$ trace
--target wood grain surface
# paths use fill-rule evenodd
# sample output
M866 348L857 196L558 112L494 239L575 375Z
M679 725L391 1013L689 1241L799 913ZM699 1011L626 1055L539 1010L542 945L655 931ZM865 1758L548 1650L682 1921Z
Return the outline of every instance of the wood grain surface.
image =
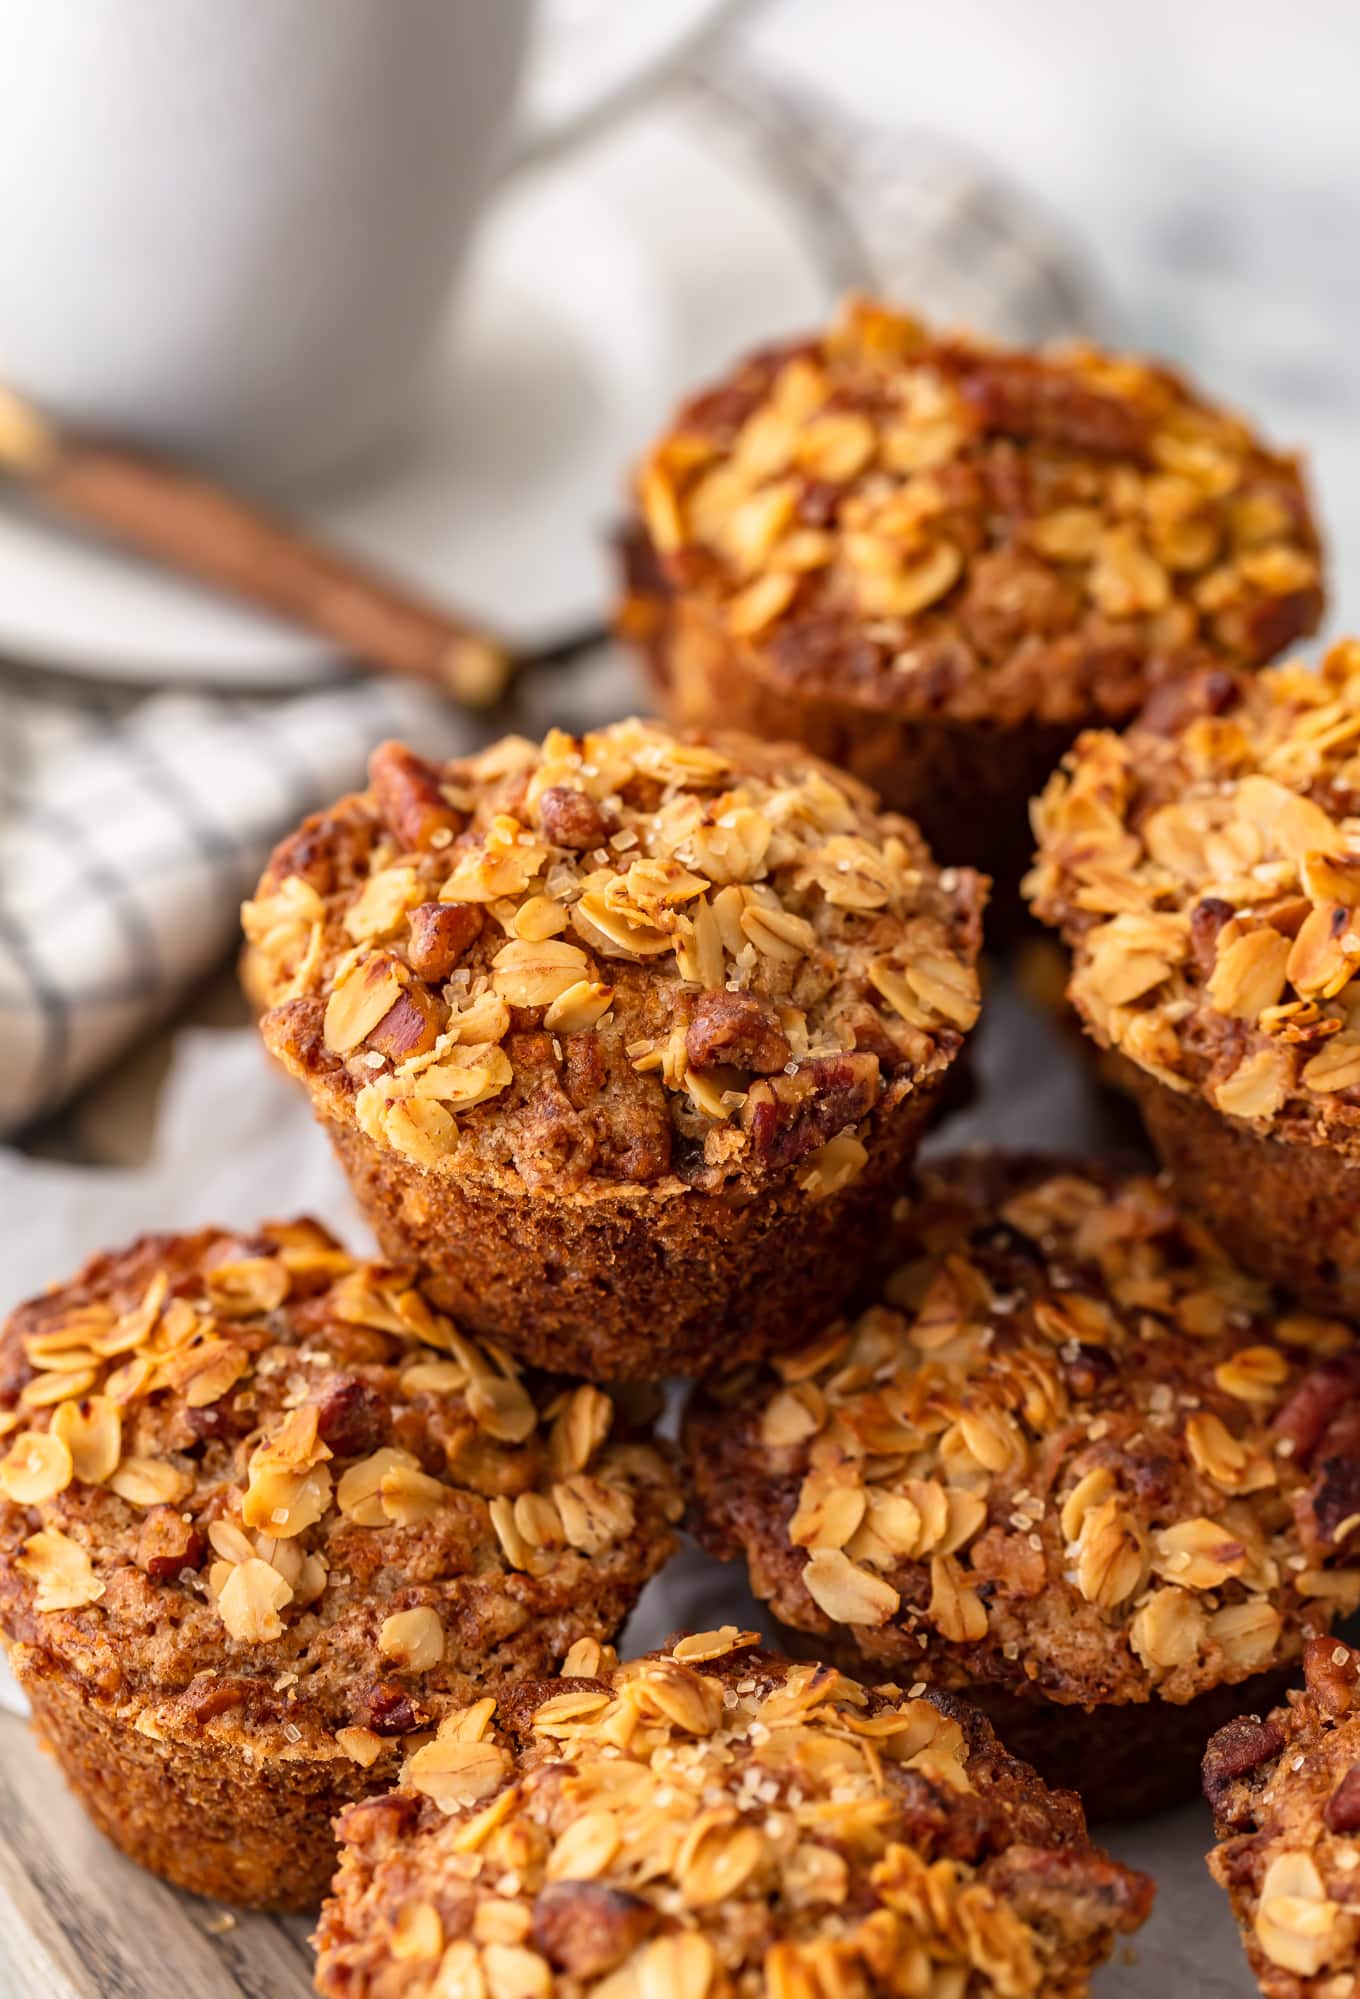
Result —
M125 1860L89 1822L20 1718L0 1713L0 1992L4 1999L305 1999L311 1990L310 1919L232 1915L213 1904L179 1893Z

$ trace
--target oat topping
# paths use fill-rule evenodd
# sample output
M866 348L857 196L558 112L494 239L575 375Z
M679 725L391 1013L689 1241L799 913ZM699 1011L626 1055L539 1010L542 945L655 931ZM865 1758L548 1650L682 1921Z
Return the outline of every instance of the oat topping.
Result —
M318 1932L319 1988L325 1994L593 1999L868 1999L891 1992L905 1999L1078 1998L1119 1931L1134 1929L1146 1913L1151 1885L1090 1848L1071 1794L1053 1795L1002 1753L981 1719L887 1687L872 1694L830 1668L774 1659L730 1627L621 1666L602 1658L589 1676L542 1683L452 1715L406 1768L407 1791L345 1814L341 1870Z
M1191 682L1165 719L1154 709L1124 737L1100 731L1083 737L1033 808L1039 854L1025 888L1038 915L1064 932L1076 956L1069 992L1091 1034L1176 1091L1200 1093L1223 1114L1300 1140L1360 1144L1360 645L1347 641L1330 650L1319 673L1296 661L1246 679Z
M370 787L284 842L245 912L247 985L265 1012L265 1039L333 1115L352 1115L367 1136L422 1166L520 1186L571 1189L592 1180L715 1187L736 1176L797 1174L813 1198L853 1178L864 1155L857 1129L873 1114L937 1083L978 1014L977 952L984 885L968 871L937 871L910 822L875 811L871 793L802 752L737 738L691 741L644 722L625 722L578 739L553 731L540 746L509 738L476 757L436 769L395 744L374 754Z
M761 353L683 408L640 470L637 497L666 585L685 600L712 604L730 634L775 679L902 713L953 713L962 719L1067 721L1133 712L1151 683L1196 661L1254 667L1315 627L1322 604L1318 545L1295 459L1269 451L1239 419L1208 405L1168 369L1083 346L1024 353L932 331L881 304L853 299L825 335ZM648 630L642 602L622 622Z
M0 1348L0 1619L9 1638L74 1657L86 1681L153 1735L203 1716L265 1705L282 1753L344 1756L363 1764L498 1677L553 1667L579 1632L610 1636L671 1547L680 1501L670 1463L650 1440L642 1402L524 1372L498 1350L469 1339L428 1303L411 1270L352 1259L315 1223L268 1224L249 1240L210 1230L196 1237L150 1238L14 1314Z
M1360 1604L1360 1361L1349 1326L1288 1310L1231 1263L1156 1181L1028 1162L965 1158L926 1172L901 1221L903 1259L875 1304L768 1367L701 1391L686 1423L704 1530L718 1552L745 1552L756 1590L788 1625L853 1644L870 1660L947 1686L986 1681L1070 1702L1186 1700L1296 1656L1304 1640Z
M1220 1845L1210 1854L1209 1869L1230 1896L1252 1967L1267 1999L1353 1999L1360 1987L1355 1970L1360 1949L1360 1654L1328 1637L1313 1641L1304 1651L1306 1686L1264 1720L1252 1716L1229 1724L1211 1740L1204 1762L1205 1792L1214 1809Z

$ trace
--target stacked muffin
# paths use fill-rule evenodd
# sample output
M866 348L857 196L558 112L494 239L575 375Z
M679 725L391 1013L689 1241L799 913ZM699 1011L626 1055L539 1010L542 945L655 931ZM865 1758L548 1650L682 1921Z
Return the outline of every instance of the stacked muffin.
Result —
M1291 1288L1316 1310L1360 1313L1360 735L1360 643L1336 645L1316 673L1298 661L1240 680L1192 679L1174 704L1146 714L1123 738L1104 731L1085 736L1034 806L1039 850L1027 887L1037 914L1060 930L1074 952L1070 996L1089 1034L1119 1055L1155 1146L1186 1196L1250 1268Z
M304 1088L390 1261L358 1262L311 1222L143 1240L19 1310L0 1343L0 1624L39 1725L94 1818L135 1857L178 1883L242 1903L305 1906L336 1876L319 1934L319 1989L345 1999L820 1999L829 1994L1081 1999L1093 1968L1146 1913L1152 1885L1090 1847L1082 1810L1125 1818L1186 1796L1206 1742L1226 1880L1266 1978L1332 1975L1354 1940L1340 1839L1360 1823L1347 1761L1353 1663L1330 1626L1360 1603L1360 1351L1355 1337L1360 928L1360 648L1339 648L1320 677L1265 663L1320 616L1318 544L1297 466L1166 371L1093 351L1011 354L858 302L822 336L763 354L686 408L643 465L624 628L641 642L672 722L629 721L435 763L396 743L375 752L368 781L283 840L246 908L243 977L269 1051ZM958 1086L977 1019L986 863L1012 888L1022 872L1025 804L1040 787L1030 898L1073 950L1072 1000L1090 1034L1118 1057L1175 1181L1068 1161L978 1155L915 1170L917 1147ZM684 1503L713 1554L743 1558L794 1657L728 1625L622 1661L614 1646L643 1586L669 1558ZM661 1378L692 1378L680 1452L654 1430ZM1265 1723L1234 1718L1278 1701L1303 1663L1309 1692ZM1327 1835L1306 1865L1296 1850L1318 1806Z
M218 1232L142 1239L15 1313L0 1352L6 1450L0 1461L0 1622L39 1727L90 1813L131 1855L182 1886L233 1901L306 1908L322 1893L335 1864L330 1820L346 1803L392 1784L408 1742L507 1677L551 1671L578 1635L612 1636L673 1548L679 1489L667 1451L650 1438L650 1410L594 1388L522 1373L502 1352L476 1345L433 1307L411 1268L355 1262L316 1224L267 1225L248 1240Z
M1216 1724L1276 1696L1307 1642L1360 1602L1360 1351L1349 1326L1299 1313L1240 1271L1154 1180L1033 1159L962 1158L925 1171L897 1226L901 1261L861 1310L822 1329L806 1346L702 1387L689 1409L685 1442L702 1535L718 1555L744 1554L758 1595L819 1654L846 1666L970 1692L1012 1747L1055 1783L1077 1787L1095 1817L1131 1817L1175 1802L1193 1790L1200 1752Z
M672 719L691 726L734 725L801 741L873 783L889 804L914 816L939 855L985 867L1009 892L1024 864L1026 802L1083 725L1128 721L1149 696L1197 667L1252 669L1316 626L1322 604L1318 544L1297 466L1165 369L1085 347L1023 353L932 330L879 304L855 300L825 332L759 353L682 407L641 467L621 630L640 644Z

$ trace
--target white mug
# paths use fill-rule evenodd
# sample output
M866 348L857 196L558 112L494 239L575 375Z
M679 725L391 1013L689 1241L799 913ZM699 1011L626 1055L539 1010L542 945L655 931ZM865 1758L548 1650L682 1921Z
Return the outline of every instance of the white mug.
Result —
M339 463L378 438L409 391L432 342L478 209L508 156L510 117L530 35L533 0L35 0L4 10L0 63L0 376L70 421L129 437L259 484L293 483ZM600 119L600 94L559 129L530 136L528 152L551 150ZM654 52L611 85L604 108L631 92Z

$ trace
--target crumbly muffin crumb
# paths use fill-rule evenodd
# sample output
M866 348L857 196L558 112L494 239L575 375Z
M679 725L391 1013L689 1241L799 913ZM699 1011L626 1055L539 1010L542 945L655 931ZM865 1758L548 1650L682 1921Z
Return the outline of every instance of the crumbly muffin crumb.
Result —
M785 1623L892 1671L951 1686L978 1684L1071 1704L1183 1703L1296 1658L1305 1640L1360 1603L1360 1364L1350 1326L1291 1310L1232 1264L1159 1182L1037 1160L964 1157L926 1169L900 1220L899 1265L867 1310L832 1324L808 1345L697 1391L684 1432L703 1531L716 1553L746 1555L754 1587Z
M900 1995L914 1999L945 1990L998 1999L1077 1999L1118 1933L1136 1928L1150 1906L1151 1884L1091 1849L1075 1798L1046 1792L1026 1767L1006 1757L980 1716L888 1686L871 1693L829 1668L781 1661L729 1626L622 1665L578 1655L570 1678L529 1686L452 1718L408 1770L408 1789L345 1814L342 1864L318 1934L320 1990L336 1999L416 1999L451 1992L513 1992L541 1999L717 1999L717 1995Z
M1204 1759L1204 1782L1220 1843L1209 1857L1210 1872L1230 1897L1253 1971L1267 1999L1351 1999L1360 1987L1355 1970L1360 1948L1360 1654L1337 1640L1318 1638L1305 1649L1305 1687L1267 1717L1245 1716L1216 1733Z
M1098 732L1083 737L1033 808L1039 855L1025 888L1037 915L1063 932L1075 954L1069 994L1092 1035L1172 1091L1200 1097L1240 1128L1295 1142L1328 1145L1350 1162L1360 1158L1360 642L1334 646L1317 672L1298 661L1242 678L1202 676L1150 708L1126 735Z

